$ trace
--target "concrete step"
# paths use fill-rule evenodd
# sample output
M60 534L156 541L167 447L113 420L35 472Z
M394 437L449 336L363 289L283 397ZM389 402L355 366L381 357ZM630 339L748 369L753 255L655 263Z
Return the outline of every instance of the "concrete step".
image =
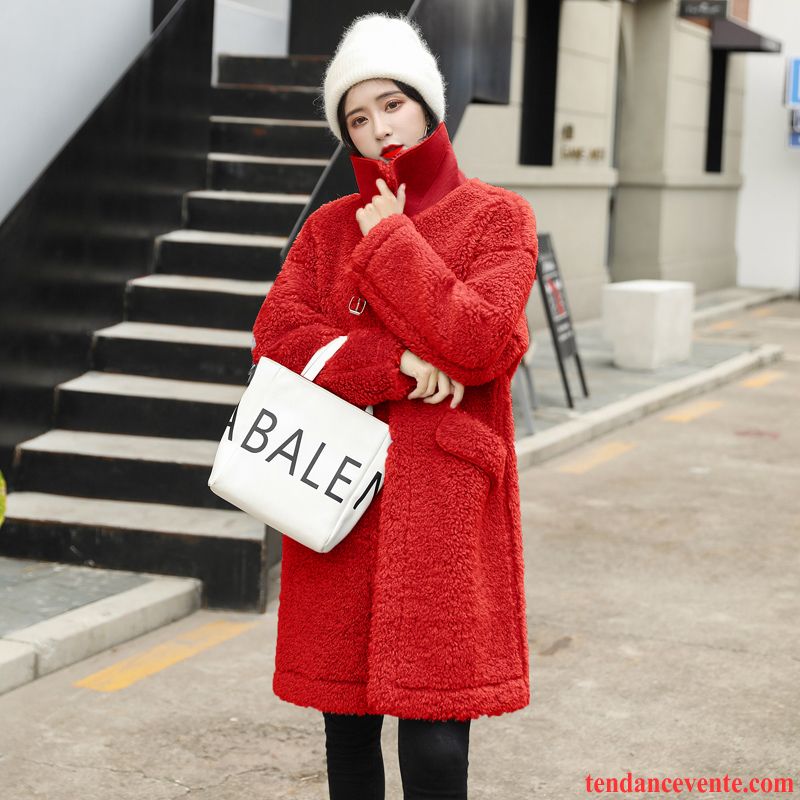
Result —
M191 326L201 321L208 327L238 330L251 328L265 297L274 281L250 281L203 276L190 276L178 274L153 274L134 279L128 282L125 295L126 318L131 321L162 323Z
M218 59L218 81L242 84L252 83L257 84L281 83L286 84L300 84L317 87L322 85L326 63L329 55L258 56L220 55Z
M222 429L212 432L215 440L121 434L56 428L18 444L16 450L15 491L52 492L65 495L146 502L232 510L232 506L211 492L207 484L217 447L224 428L224 421Z
M137 529L183 536L192 536L214 539L222 536L243 541L259 541L263 534L263 524L241 511L197 508L157 503L149 503L81 497L35 492L18 491L8 494L6 520L49 522L121 529Z
M288 240L288 236L276 236L187 229L173 230L156 238L155 246L155 272L173 274L187 274L250 280L274 280L278 273L280 253Z
M208 172L208 187L217 190L237 190L253 192L273 192L312 193L329 161L327 158L311 158L280 156L250 155L212 151L209 155Z
M316 158L330 159L339 144L328 128L325 120L282 119L273 117L260 117L252 115L211 115L211 147L213 151L235 154L250 154L270 156L302 156Z
M212 114L223 115L274 117L293 120L298 119L314 120L319 118L314 102L319 93L318 87L289 84L285 85L234 83L220 83L212 88Z
M230 115L218 114L213 114L208 118L214 123L252 124L262 126L268 126L283 127L287 129L297 128L327 130L327 121L320 119L312 119L268 117L258 116L251 114Z
M90 371L56 386L55 407L55 424L58 428L75 430L195 439L200 433L209 439L222 432L244 390L244 385L229 385L217 383L157 378L126 374Z
M300 214L310 198L308 194L296 193L233 191L208 189L187 192L184 197L186 226L194 229L264 235L289 236Z
M297 167L304 166L311 166L321 168L326 167L330 159L320 158L277 156L248 155L225 152L209 152L208 159L215 162L227 162L237 164L271 165L284 167L291 166Z
M235 608L263 608L265 600L265 568L266 526L237 509L213 509L154 502L74 496L61 493L20 490L9 493L3 533L3 553L7 556L31 558L201 579L205 588L205 601L209 606Z
M97 370L185 380L195 380L244 385L252 362L252 329L240 330L126 321L96 331L93 344L92 367Z

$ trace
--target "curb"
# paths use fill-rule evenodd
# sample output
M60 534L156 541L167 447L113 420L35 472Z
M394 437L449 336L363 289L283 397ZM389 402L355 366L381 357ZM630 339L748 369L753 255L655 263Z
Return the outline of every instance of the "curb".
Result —
M703 322L753 307L766 304L780 300L795 297L794 290L769 290L736 300L723 303L705 309L695 310L693 316L694 323Z
M7 633L0 640L0 694L158 628L193 612L201 606L203 585L199 579L166 577L152 574L152 580L145 584L79 607L28 627Z
M705 392L712 388L730 381L743 374L783 358L783 348L773 344L765 344L749 352L738 355L693 375L675 380L590 412L578 418L522 438L516 441L515 447L519 469L541 463L611 431L640 419L664 407Z

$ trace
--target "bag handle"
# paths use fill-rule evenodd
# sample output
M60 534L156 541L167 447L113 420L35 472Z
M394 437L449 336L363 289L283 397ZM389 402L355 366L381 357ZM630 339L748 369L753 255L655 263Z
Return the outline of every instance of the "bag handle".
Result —
M343 346L347 339L347 335L341 335L321 347L314 353L300 375L312 381L314 380L330 358ZM372 415L373 413L373 406L371 405L366 407L365 411Z
M318 349L311 357L306 365L300 374L313 382L319 373L328 361L340 348L347 340L347 335L342 335L332 340Z

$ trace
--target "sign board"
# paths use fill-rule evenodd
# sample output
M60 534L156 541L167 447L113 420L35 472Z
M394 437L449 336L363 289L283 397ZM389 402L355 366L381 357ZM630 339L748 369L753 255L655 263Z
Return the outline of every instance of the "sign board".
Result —
M679 17L700 18L712 19L715 18L727 18L727 0L681 0L679 12Z
M542 292L548 317L554 336L554 345L558 350L561 357L565 358L573 356L577 350L574 332L564 290L561 274L552 249L552 245L549 234L542 234L538 237L539 245L537 268L539 285Z
M800 109L800 57L789 57L787 63L785 105L790 108L796 108Z
M576 339L563 281L554 252L550 235L545 233L539 233L538 241L537 280L545 309L560 372L569 407L573 409L574 405L565 369L565 360L574 356L585 397L589 396L578 351Z

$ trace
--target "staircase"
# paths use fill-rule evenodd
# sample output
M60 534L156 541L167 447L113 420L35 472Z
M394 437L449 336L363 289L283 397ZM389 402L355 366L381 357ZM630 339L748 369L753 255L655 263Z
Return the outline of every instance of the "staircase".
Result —
M207 189L183 194L183 227L155 238L152 273L115 284L112 270L102 288L94 275L91 295L102 289L99 325L92 338L89 371L55 386L53 428L16 445L7 514L0 538L4 555L201 578L208 607L264 611L268 597L267 570L279 559L279 535L214 495L206 486L217 444L233 407L241 396L251 362L251 330L257 313L279 270L278 255L336 147L312 102L319 93L326 56L261 58L222 56L218 84L213 89L212 142L207 164ZM82 275L71 275L66 265L54 265L63 296L88 294ZM124 303L124 321L102 327L102 305ZM60 321L50 312L42 326L69 331L68 315Z

